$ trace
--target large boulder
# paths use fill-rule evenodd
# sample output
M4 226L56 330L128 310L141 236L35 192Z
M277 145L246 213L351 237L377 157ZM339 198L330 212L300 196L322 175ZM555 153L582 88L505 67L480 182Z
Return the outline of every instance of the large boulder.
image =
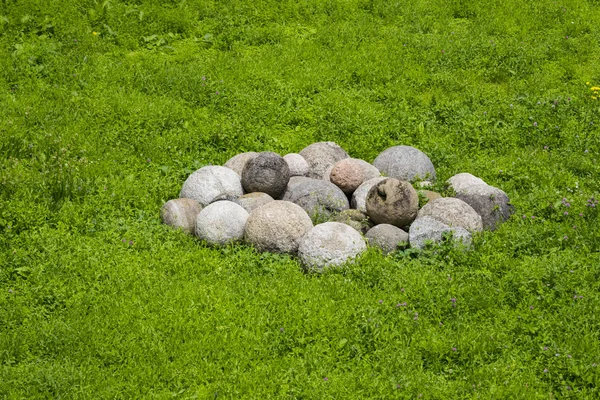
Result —
M288 165L280 155L272 152L262 152L246 163L242 172L242 184L244 188L248 193L257 192L262 192L267 194L274 198L279 198L284 193L290 178L290 173Z
M230 201L217 201L207 206L198 214L196 222L196 235L202 240L214 245L221 245L240 240L244 237L244 228L249 215L240 205Z
M356 189L352 195L351 202L351 207L355 209L359 210L365 213L367 212L366 207L366 201L367 195L369 191L373 186L388 178L382 177L376 177L368 180L364 182Z
M469 173L460 173L453 176L447 180L447 184L457 193L465 189L470 186L479 185L486 185L486 182L479 178Z
M359 232L365 234L372 226L371 222L366 214L358 210L354 209L347 209L332 218L332 222L338 222L343 223L350 226L355 229Z
M513 214L514 210L506 193L498 188L484 184L480 185L471 185L455 194L457 198L462 200L471 206L481 217L485 229L495 230L500 224L508 219Z
M259 251L266 251L280 253L296 253L298 249L300 239L313 227L312 221L306 212L299 206L291 202L275 200L253 210L250 214L247 221L245 229L245 240L256 247Z
M410 146L395 146L385 150L378 155L374 161L373 164L377 169L386 175L400 180L411 181L415 179L425 179L434 180L436 175L434 166L429 157L419 150Z
M382 250L383 254L388 254L396 250L400 247L404 247L408 245L409 236L407 232L395 226L388 224L380 224L373 227L366 233L365 238L367 239L369 246L379 247Z
M399 227L403 227L410 224L417 216L419 201L417 192L410 183L406 181L402 181L392 178L388 178L376 184L369 190L366 201L366 206L367 214L375 224L390 224Z
M357 231L349 226L338 222L328 222L314 226L302 239L299 247L298 254L301 262L305 269L320 272L326 267L337 266L341 265L352 260L366 249L365 241Z
M316 179L323 179L325 176L325 171L336 162L349 157L345 150L344 150L334 142L317 142L305 147L299 154L307 161L309 168L308 177Z
M236 155L228 160L224 165L224 166L233 170L241 177L243 169L247 162L252 159L259 154L255 152L247 152L245 153L241 153Z
M318 217L329 218L332 214L337 213L349 208L349 203L347 198L343 192L336 186L332 183L316 179L303 179L297 181L284 193L283 200L292 202L300 206L312 217Z
M299 176L306 176L309 171L309 166L307 162L300 154L294 153L289 153L283 157L288 165L290 172L290 177Z
M241 206L249 213L253 210L269 202L274 201L272 197L265 193L259 192L255 192L253 193L249 193L239 197L239 198L234 201Z
M409 242L411 247L422 249L429 243L434 244L440 244L444 239L445 233L452 233L452 240L456 242L461 242L466 246L470 246L472 237L470 232L461 227L451 227L436 219L428 216L424 216L416 219L411 225L409 231Z
M163 223L174 228L178 228L187 233L193 234L195 230L197 214L199 214L203 207L195 200L187 198L171 199L162 206L160 214Z
M205 166L191 174L183 184L180 194L180 198L189 198L197 201L204 207L213 202L219 200L233 200L242 195L243 191L239 175L230 168L219 166Z
M451 227L461 227L471 232L481 231L483 228L482 218L469 204L457 198L439 198L429 202L419 210L418 217L429 216L438 220Z
M363 171L363 165L358 160L350 158L346 158L334 164L330 173L330 182L339 187L346 195L350 195L362 184L365 179Z

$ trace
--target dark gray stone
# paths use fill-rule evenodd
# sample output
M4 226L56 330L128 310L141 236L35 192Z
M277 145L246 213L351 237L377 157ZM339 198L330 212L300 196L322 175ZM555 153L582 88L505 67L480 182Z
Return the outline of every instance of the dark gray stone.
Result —
M284 159L276 153L270 152L262 152L247 162L242 172L242 184L244 188L248 193L257 192L262 192L267 194L274 198L280 198L283 194L286 188L290 178L290 173L288 165Z
M343 192L336 186L329 182L316 179L304 178L294 183L285 193L282 199L288 201L292 202L300 206L312 217L322 217L328 219L332 214L337 213L349 208L349 203L347 198Z
M456 194L457 198L462 200L468 204L481 216L484 228L494 230L498 228L499 224L507 220L514 212L514 208L510 202L509 198L505 192L495 187L483 184L478 185L471 185L465 188Z

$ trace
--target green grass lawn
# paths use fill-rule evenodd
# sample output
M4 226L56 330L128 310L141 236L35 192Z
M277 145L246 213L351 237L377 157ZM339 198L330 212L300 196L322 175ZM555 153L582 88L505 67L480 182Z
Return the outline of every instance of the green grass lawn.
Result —
M0 2L0 398L365 399L509 399L600 398L600 230L595 199L599 198L600 101L593 99L593 86L600 86L600 3L596 0L481 1L457 0L285 0L79 1L4 0ZM336 141L353 156L371 161L385 148L399 144L415 146L432 158L440 183L459 172L469 172L506 191L517 213L497 230L474 237L474 250L467 253L450 248L387 256L370 249L356 264L319 274L305 274L293 257L259 253L243 244L214 249L160 223L161 204L176 196L188 174L205 165L218 164L243 151L296 152L316 141Z

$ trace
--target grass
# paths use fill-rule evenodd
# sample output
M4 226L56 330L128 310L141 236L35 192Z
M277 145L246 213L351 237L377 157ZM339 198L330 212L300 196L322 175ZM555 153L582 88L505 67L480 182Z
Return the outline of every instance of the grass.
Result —
M600 107L590 88L600 84L600 12L597 1L381 1L377 0L227 1L1 1L0 8L0 398L432 398L599 398L600 235L597 212ZM294 258L260 253L241 244L217 250L160 224L159 209L164 202L177 196L185 177L204 164L220 164L242 151L296 152L314 141L335 140L353 156L372 161L381 150L396 144L413 145L431 156L440 182L459 172L469 172L508 192L517 213L497 231L476 236L472 253L446 248L417 254L406 251L387 257L371 249L356 264L319 275L305 275Z

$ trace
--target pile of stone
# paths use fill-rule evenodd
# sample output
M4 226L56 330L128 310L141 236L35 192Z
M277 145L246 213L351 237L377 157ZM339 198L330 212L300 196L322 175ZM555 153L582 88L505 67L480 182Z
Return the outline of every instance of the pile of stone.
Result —
M473 233L487 229L494 230L511 215L512 209L507 194L469 173L460 173L446 181L455 193L455 197L443 197L439 194L425 189L437 177L431 159L418 149L408 146L391 147L379 154L371 165L363 160L351 158L341 147L332 142L320 142L309 145L300 152L281 156L272 152L251 152L239 154L227 161L224 166L206 166L192 173L184 183L179 198L168 201L161 210L163 223L183 230L212 245L243 241L262 251L297 254L304 268L317 271L351 261L369 246L379 247L384 254L408 247L421 248L450 239L469 247ZM419 195L429 200L419 210Z

